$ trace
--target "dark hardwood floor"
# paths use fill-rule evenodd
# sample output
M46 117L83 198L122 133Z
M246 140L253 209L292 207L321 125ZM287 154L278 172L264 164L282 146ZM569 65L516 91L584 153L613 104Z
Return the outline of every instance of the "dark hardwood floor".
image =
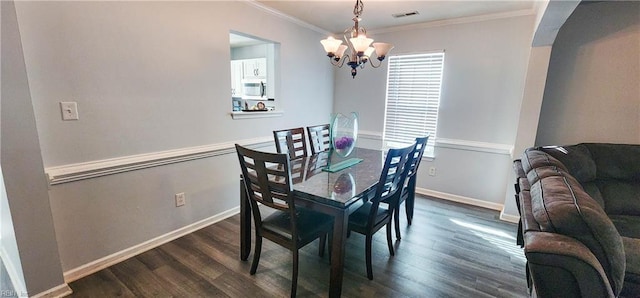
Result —
M498 212L431 198L417 197L413 226L407 226L404 213L401 222L402 240L395 242L396 257L389 256L384 229L375 235L373 253L374 281L367 280L363 236L353 232L347 242L343 291L343 297L526 297L525 260L522 251L515 243L516 225L498 220ZM289 251L267 240L263 240L263 249L257 273L252 277L249 273L251 260L244 262L239 259L239 214L71 283L74 297L115 297L282 297L289 296L291 271L291 256ZM317 240L301 250L298 287L298 297L327 297L330 265L327 253L324 258L317 257Z

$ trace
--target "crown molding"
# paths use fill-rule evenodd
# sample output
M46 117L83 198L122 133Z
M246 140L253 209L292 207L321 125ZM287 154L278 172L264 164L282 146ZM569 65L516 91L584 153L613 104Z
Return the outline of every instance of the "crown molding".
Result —
M453 25L471 23L500 19L534 15L536 10L532 9L526 9L524 10L518 10L506 12L458 18L448 19L421 23L398 26L378 29L368 30L370 33L375 34L387 33L430 28Z
M498 19L517 17L531 15L535 15L535 10L533 9L529 9L510 11L506 12L466 17L447 19L435 21L406 25L368 30L372 34L396 32L400 31L420 29L460 24L479 22ZM280 18L309 29L314 31L323 35L331 35L333 33L292 16L262 4L255 0L242 0L241 2Z
M328 31L316 26L294 17L274 9L262 4L255 0L244 0L240 1L248 5L263 11L280 18L293 23L311 30L324 35L331 35L332 33Z

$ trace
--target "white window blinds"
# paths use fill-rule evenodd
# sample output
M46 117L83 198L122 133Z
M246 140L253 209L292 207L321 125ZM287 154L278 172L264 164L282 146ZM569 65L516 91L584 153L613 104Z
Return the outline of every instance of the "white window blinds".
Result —
M394 56L389 57L388 67L387 90L385 120L383 135L385 146L390 147L405 146L414 142L416 137L423 137L430 134L425 154L432 155L433 147L435 143L442 78L443 76L444 52Z

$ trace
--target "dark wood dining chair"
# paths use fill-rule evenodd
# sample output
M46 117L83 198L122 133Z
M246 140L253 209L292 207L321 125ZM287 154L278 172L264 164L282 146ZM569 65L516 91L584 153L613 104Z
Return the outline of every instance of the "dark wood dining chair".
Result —
M303 158L299 158L291 160L290 161L290 170L293 184L299 183L303 181L304 181L307 164L307 160Z
M324 125L308 126L307 129L312 156L320 152L327 151L330 149L330 124L322 124Z
M255 249L250 272L251 276L256 273L260 257L263 237L268 239L290 250L293 255L293 263L291 293L291 298L296 296L297 286L299 249L320 237L320 254L322 255L325 245L326 235L332 231L333 217L302 208L296 208L292 191L292 179L290 171L290 160L286 153L281 154L262 152L249 149L236 144L236 149L242 172L244 185L249 199L255 226ZM266 207L274 209L273 213L264 218L259 208L259 203Z
M387 243L391 257L395 254L392 243L392 219L394 210L397 206L398 199L402 191L405 179L408 173L408 166L411 162L412 155L415 145L399 149L390 149L387 153L384 166L375 190L370 199L361 207L349 216L349 222L348 229L355 232L365 235L366 241L365 246L367 274L368 279L373 280L372 265L372 239L374 234L383 227L386 226L387 234ZM390 203L381 206L380 204L383 200Z
M297 128L289 129L273 131L275 141L276 145L276 149L278 153L287 153L290 159L295 159L307 156L307 150L306 145L305 132L304 128L301 127Z
M406 182L398 202L398 208L395 209L394 214L394 222L396 237L396 239L401 239L401 234L399 224L400 205L405 201L405 208L408 224L411 225L414 211L415 194L417 175L418 168L424 153L429 136L428 134L426 137L420 137L415 139L415 147L412 153L411 163L408 169L409 171L406 178Z

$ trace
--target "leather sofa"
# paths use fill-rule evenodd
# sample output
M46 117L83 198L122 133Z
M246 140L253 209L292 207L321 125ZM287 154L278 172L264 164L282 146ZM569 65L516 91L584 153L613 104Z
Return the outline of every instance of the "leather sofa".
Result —
M531 295L541 297L640 297L640 145L585 143L569 146L539 147L527 149L519 160L513 161L516 174L516 199L521 216L517 242L523 247L527 262L527 277Z

